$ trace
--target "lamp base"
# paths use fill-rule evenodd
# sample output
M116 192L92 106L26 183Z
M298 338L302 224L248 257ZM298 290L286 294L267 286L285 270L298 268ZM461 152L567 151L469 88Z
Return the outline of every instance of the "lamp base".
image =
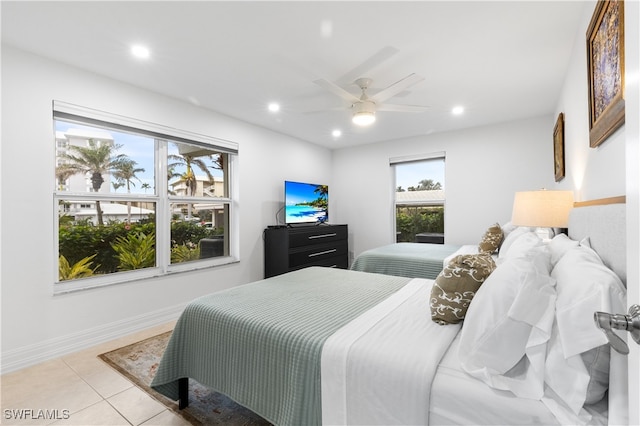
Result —
M545 242L547 242L554 238L556 235L563 234L568 235L568 228L549 228L537 227L534 232Z
M555 236L555 232L553 228L549 228L537 227L535 230L535 232L538 236L543 242L547 242L551 240Z

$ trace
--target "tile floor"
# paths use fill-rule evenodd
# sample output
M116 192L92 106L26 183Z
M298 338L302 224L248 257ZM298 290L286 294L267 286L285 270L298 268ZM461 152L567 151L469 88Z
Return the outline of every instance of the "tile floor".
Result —
M0 424L7 425L107 425L112 426L127 425L190 425L186 421L149 396L97 357L100 354L173 329L175 321L140 332L75 353L14 372L0 376L1 401ZM51 419L37 418L44 415L45 410Z

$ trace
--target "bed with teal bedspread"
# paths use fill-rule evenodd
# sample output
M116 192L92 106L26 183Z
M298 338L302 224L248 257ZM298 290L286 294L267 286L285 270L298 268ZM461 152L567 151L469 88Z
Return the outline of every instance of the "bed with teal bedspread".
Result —
M320 362L323 344L334 332L406 285L410 278L363 273L330 268L312 267L215 293L196 299L188 305L178 321L151 387L174 400L180 397L179 382L188 377L227 395L237 402L275 424L317 425L322 423Z
M364 252L357 257L351 266L351 270L406 277L435 279L442 270L444 260L458 250L462 246L449 244L409 243L397 243L372 249Z

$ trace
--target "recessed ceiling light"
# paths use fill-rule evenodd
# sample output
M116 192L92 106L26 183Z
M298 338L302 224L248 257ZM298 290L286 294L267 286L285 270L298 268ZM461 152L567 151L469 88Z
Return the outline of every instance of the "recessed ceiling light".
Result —
M280 105L277 103L273 102L268 105L268 110L272 112L278 112L280 109Z
M323 38L331 38L331 37L333 33L333 23L330 19L326 19L321 21L321 34Z
M452 114L457 115L461 115L464 111L464 107L460 106L457 106L452 109Z
M341 136L342 135L342 131L338 129L336 129L332 131L332 136L335 138L337 138Z
M150 57L150 50L145 46L137 44L138 45L133 45L131 48L131 52L135 57L143 59L146 59Z

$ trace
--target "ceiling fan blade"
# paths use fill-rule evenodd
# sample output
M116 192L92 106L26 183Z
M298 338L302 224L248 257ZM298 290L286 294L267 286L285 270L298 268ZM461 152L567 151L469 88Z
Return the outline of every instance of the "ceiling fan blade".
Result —
M380 91L370 98L379 103L394 96L403 90L419 82L424 80L425 78L419 75L413 73Z
M429 111L431 108L427 106L409 105L402 105L390 104L382 103L377 109L380 111L403 112L415 112L420 113Z
M326 89L349 102L355 102L359 101L359 97L358 97L343 89L337 85L327 80L323 79L319 79L314 81L314 83Z
M327 108L318 109L310 110L306 110L300 112L305 115L324 114L334 111L344 111L348 108L342 107L331 107Z
M343 85L352 84L356 79L368 74L369 71L399 52L397 48L390 46L385 46L373 55L338 79L336 82Z

